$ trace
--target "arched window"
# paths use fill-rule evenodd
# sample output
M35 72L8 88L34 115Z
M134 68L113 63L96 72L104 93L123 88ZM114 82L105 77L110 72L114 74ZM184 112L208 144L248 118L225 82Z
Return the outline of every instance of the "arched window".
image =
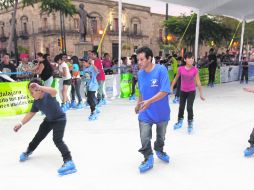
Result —
M2 21L0 21L0 35L1 37L5 36L4 29L5 23Z
M28 28L27 27L28 21L28 17L25 15L23 15L20 19L21 24L21 28L22 32L27 33L28 33Z
M137 17L133 17L131 20L131 29L133 34L136 35L140 34L141 30L141 20Z
M88 14L91 16L96 18L91 19L91 28L92 34L96 35L101 28L102 30L102 21L103 19L101 15L97 12L92 12Z
M79 18L74 18L73 23L74 21L73 25L74 23L74 30L79 30L79 25L80 25L79 21L80 23Z

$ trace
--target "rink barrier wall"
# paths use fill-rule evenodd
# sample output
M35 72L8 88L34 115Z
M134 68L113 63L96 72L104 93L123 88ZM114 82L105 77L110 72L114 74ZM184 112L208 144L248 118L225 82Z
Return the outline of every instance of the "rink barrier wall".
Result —
M10 116L27 113L31 108L33 100L28 91L27 86L29 81L23 81L21 82L6 82L0 83L0 116ZM132 80L132 73L125 73L120 75L116 74L110 75L106 75L105 85L103 90L106 98L108 99L123 98L127 98L131 96ZM239 80L240 75L242 68L241 66L223 66L216 70L216 76L215 83L217 84ZM200 68L199 73L202 86L203 85L207 85L209 76L208 68ZM62 85L61 78L55 78L52 84L52 86L60 92L62 88L61 83ZM254 79L254 62L249 62L249 79ZM85 91L84 84L82 81L81 88L81 92L82 98L85 98ZM170 81L173 81L174 75L173 71L169 69L168 74ZM61 93L57 93L57 100L61 103ZM136 86L135 95L137 96L139 95L138 84ZM70 93L70 87L69 90Z

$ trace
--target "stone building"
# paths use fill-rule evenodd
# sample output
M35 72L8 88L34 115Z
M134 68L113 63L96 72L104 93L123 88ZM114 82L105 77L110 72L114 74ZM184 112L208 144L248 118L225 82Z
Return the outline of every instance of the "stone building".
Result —
M38 3L33 7L30 6L23 9L20 3L17 13L16 22L16 32L18 39L18 46L28 49L30 56L33 57L35 53L39 52L48 53L53 56L61 52L60 27L60 16L59 12L49 14L40 14ZM127 4L123 4L122 23L122 56L129 56L139 47L145 45L151 47L155 55L161 54L160 45L164 32L164 29L162 23L164 19L163 15L151 13L150 8L142 6ZM78 7L81 2L85 5L85 9L89 14L95 18L88 20L88 30L87 41L91 42L94 48L97 49L102 35L98 32L104 29L109 21L109 26L101 47L102 48L98 51L103 53L107 52L113 57L117 58L118 50L118 3L113 1L105 0L72 0L78 10ZM75 15L72 17L69 16L64 18L66 39L67 54L81 56L82 53L75 51L75 45L79 43L79 15ZM10 29L11 11L0 11L0 51L3 51L7 46Z

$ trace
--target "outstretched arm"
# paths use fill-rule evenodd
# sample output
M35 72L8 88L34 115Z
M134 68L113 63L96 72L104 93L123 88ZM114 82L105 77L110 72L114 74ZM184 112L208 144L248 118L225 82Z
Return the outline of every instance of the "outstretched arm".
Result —
M21 127L32 119L36 113L34 112L31 112L27 113L21 121L15 125L14 130L15 132L19 132L18 131Z
M173 89L179 77L179 73L177 73L171 85L171 91L170 89L171 93L173 93Z
M252 87L244 87L243 89L244 91L254 93L254 88Z

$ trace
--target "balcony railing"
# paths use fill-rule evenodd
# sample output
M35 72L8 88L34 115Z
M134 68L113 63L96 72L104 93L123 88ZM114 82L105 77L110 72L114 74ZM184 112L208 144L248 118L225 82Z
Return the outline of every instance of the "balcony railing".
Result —
M4 35L6 34L1 34L0 37L0 41L2 42L6 42L7 40L9 38Z
M60 28L59 26L55 27L48 26L46 27L39 27L38 29L38 33L49 34L56 33L60 33ZM71 29L65 28L65 32L68 33L78 33L79 31L79 29Z
M25 40L26 40L30 37L29 36L28 32L24 30L25 31L20 31L19 33L19 37Z
M142 31L138 32L130 31L122 31L122 36L126 36L134 38L142 38L147 36L145 35L144 35ZM119 31L110 30L106 33L109 35L115 36L119 35Z

